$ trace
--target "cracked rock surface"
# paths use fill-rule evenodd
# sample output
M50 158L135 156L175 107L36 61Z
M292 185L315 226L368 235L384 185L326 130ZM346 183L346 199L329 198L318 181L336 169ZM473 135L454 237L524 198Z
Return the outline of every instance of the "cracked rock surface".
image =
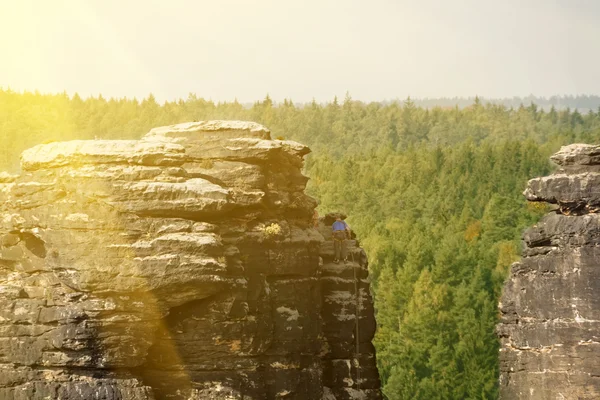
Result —
M349 245L355 261L343 266L334 265L327 216L315 227L312 216L317 202L303 192L308 179L300 171L309 148L296 142L271 140L269 131L259 124L237 121L205 121L155 128L139 141L123 140L76 141L39 145L21 154L22 175L0 174L0 399L126 400L261 399L381 399L372 340L375 324L367 276L367 258L354 240ZM356 321L361 335L356 341ZM358 275L356 297L354 273Z
M600 147L580 144L562 147L551 159L562 168L550 176L530 180L524 194L528 200L547 202L558 206L557 210L543 217L540 222L524 233L523 259L512 266L511 274L505 285L500 307L501 321L497 329L501 340L500 361L500 398L505 399L600 399L600 216L597 212L600 201Z

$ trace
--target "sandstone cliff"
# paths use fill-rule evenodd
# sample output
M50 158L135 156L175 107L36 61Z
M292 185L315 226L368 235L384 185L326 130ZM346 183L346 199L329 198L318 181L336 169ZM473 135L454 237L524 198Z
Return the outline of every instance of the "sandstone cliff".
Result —
M349 243L353 261L347 265L333 265L326 216L316 228L311 221L316 202L303 193L307 180L300 171L308 148L296 142L271 140L268 129L258 124L235 121L210 121L189 123L153 129L139 141L76 141L39 145L21 154L21 176L0 175L0 399L134 399L380 399L381 395L371 339L375 329L365 255L354 240Z
M512 266L511 275L505 286L500 306L502 321L498 328L502 346L500 353L500 387L502 399L600 399L600 213L600 146L570 145L563 148L551 158L562 168L549 177L532 179L524 193L528 200L554 203L557 208L524 234L523 259Z

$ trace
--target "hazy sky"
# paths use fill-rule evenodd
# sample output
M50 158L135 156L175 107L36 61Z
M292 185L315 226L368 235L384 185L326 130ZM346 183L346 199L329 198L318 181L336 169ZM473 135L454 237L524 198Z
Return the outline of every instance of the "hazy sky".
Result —
M413 97L471 96L508 97L532 94L542 96L557 94L600 94L600 1L596 0L336 0L215 0L211 1L143 0L0 0L0 87L16 90L33 90L113 96L144 97L151 92L160 100L184 98L191 92L216 101L237 99L243 102L262 99L268 92L275 101L290 98L296 101L325 101L349 91L353 98L368 101Z

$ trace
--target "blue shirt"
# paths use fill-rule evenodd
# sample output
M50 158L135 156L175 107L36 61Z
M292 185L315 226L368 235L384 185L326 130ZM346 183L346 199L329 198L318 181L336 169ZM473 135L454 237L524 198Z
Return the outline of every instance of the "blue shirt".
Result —
M335 221L332 226L332 230L335 231L342 231L346 229L347 228L347 224L343 221Z

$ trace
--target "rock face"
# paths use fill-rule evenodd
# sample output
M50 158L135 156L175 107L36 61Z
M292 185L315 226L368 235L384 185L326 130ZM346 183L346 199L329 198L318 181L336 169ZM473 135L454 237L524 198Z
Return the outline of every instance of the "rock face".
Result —
M600 216L597 212L600 201L600 146L594 146L577 144L564 147L551 158L562 168L549 177L532 179L524 193L528 200L546 202L558 205L557 210L547 215L536 225L524 233L523 259L512 266L511 275L505 286L500 306L502 320L497 329L501 340L500 361L500 390L502 399L600 399Z
M268 129L258 124L235 121L207 121L152 129L141 141L77 141L39 145L22 153L22 175L0 175L0 399L105 399L109 400L186 399L381 399L372 340L375 326L364 253L353 240L349 243L354 262L341 266L332 263L333 253L325 217L316 226L312 215L317 202L303 193L307 180L300 171L309 148L296 142L271 140Z

